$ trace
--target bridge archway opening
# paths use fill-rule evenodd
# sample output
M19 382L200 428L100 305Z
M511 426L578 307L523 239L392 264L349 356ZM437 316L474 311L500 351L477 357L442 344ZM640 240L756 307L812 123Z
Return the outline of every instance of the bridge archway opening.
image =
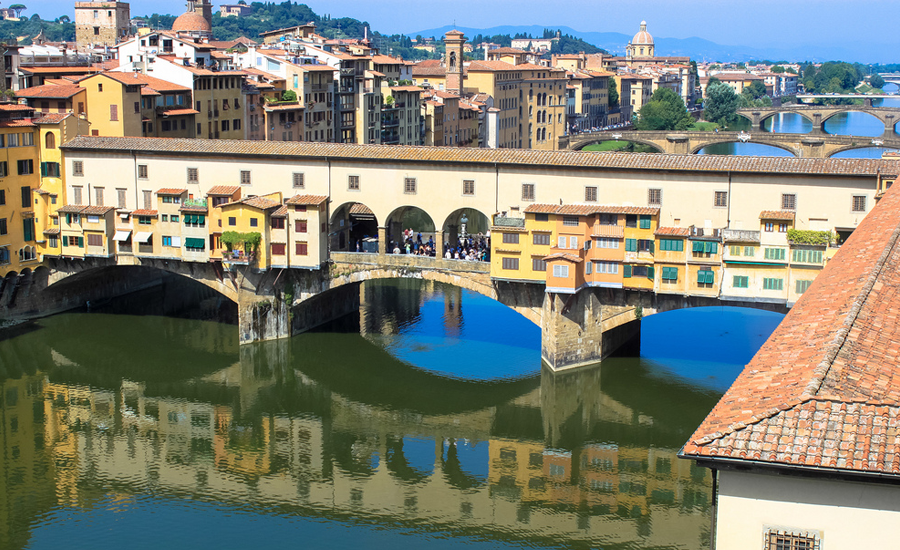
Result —
M754 141L745 142L724 140L719 142L704 144L694 149L690 154L707 155L723 155L754 156L785 157L792 156L799 157L799 154L788 147Z
M442 227L444 248L453 248L461 245L460 240L464 235L478 241L484 240L484 244L489 248L489 244L485 238L490 228L490 218L479 210L468 208L461 208L451 213L445 220ZM437 255L443 255L446 250L440 250Z
M892 94L900 93L900 82L896 81L886 81L886 82L882 89L885 93Z
M865 144L860 146L848 146L835 151L829 158L854 158L877 159L881 159L885 151L896 152L899 150L889 148L881 147L869 144Z
M870 137L878 137L883 135L885 131L885 124L877 117L873 114L861 111L842 111L833 114L823 120L823 125L825 133L833 135L848 135Z
M387 245L385 250L389 253L398 247L401 253L406 253L405 245L409 244L409 252L413 254L417 244L426 244L435 237L435 224L430 215L422 209L414 206L402 206L397 208L388 216L385 224Z
M813 129L813 125L811 119L798 112L776 112L762 120L762 126L763 130L770 133L782 133L805 134L811 133ZM746 129L752 131L752 127Z
M638 140L627 140L599 139L595 141L586 142L573 148L576 150L598 152L628 152L651 153L664 153L663 149L651 142Z
M378 221L372 210L362 203L356 202L349 202L341 205L334 211L329 222L329 228L330 246L332 251L357 251L357 244L360 252L377 252L379 247L378 238Z

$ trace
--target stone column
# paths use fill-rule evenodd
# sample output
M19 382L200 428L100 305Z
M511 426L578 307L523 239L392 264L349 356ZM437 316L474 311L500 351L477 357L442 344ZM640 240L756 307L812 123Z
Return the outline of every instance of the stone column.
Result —
M443 251L444 235L442 230L438 232L436 229L435 234L435 256L438 260L443 257Z
M245 344L290 337L291 331L290 308L284 304L279 291L269 295L258 295L252 292L241 289L238 302L239 324L239 344Z
M378 226L378 255L384 255L391 252L387 249L389 245L387 241L387 232L385 226Z

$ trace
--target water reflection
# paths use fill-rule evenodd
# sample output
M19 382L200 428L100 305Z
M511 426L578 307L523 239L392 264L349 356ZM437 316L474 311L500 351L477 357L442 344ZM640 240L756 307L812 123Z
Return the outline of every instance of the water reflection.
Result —
M79 539L96 546L112 535L155 547L175 536L182 547L218 539L217 529L256 529L268 525L267 546L295 546L298 535L316 541L323 520L340 526L326 544L380 542L394 546L431 545L477 547L491 541L542 547L656 547L698 549L708 545L710 480L706 471L676 458L677 449L718 398L718 392L656 377L652 365L635 358L614 359L594 368L555 374L547 370L511 378L466 381L412 366L389 354L371 335L400 336L404 332L372 322L378 299L369 311L328 331L236 349L235 327L180 319L94 314L63 315L41 321L37 328L0 342L0 361L22 361L24 374L2 381L2 495L0 525L3 548L36 547L59 541L72 517L91 517L79 525ZM446 338L463 337L486 320L470 313L469 294L421 289L390 314L398 327L411 327L416 316L430 317L425 306L433 299L465 305L465 322L439 320ZM469 358L474 363L503 362L508 342L491 355ZM128 535L121 534L115 515L128 515ZM169 518L166 533L160 533L158 518ZM293 528L278 528L280 517L289 519ZM509 332L528 327L524 319Z

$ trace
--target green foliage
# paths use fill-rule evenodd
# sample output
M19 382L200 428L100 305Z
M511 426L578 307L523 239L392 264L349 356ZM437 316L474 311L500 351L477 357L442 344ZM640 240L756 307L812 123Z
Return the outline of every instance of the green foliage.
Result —
M703 117L706 121L715 122L723 126L735 119L737 110L739 103L739 99L731 87L721 82L717 81L707 86Z
M582 52L587 54L600 53L609 53L604 50L585 41L567 34L561 35L559 40L552 43L550 54L576 54ZM555 36L554 32L551 36Z
M774 65L776 66L771 67L771 72L776 73L784 73L785 71L784 67L783 67L779 65Z
M19 42L20 46L31 44L32 37L36 36L43 30L47 40L57 42L65 41L70 42L75 41L75 26L66 15L54 21L47 21L40 19L40 16L25 18L21 21L7 20L0 20L0 41L12 42L18 37L27 37Z
M797 244L820 245L827 245L835 241L835 235L830 231L821 231L807 230L789 229L787 235L789 242Z
M251 253L256 250L261 242L261 234L258 232L252 232L246 233L231 231L227 231L222 234L221 239L222 244L226 246L227 250L232 250L236 248L242 248L247 253Z
M608 78L608 102L610 107L615 107L619 105L619 95L616 82L614 78Z
M638 130L686 130L694 122L693 118L688 112L681 97L668 88L658 88L653 94L650 101L640 109L640 116L636 128Z
M287 102L293 102L297 101L297 95L295 91L291 90L285 90L282 94L281 100Z
M855 88L868 72L868 68L864 65L841 62L826 62L818 68L811 64L804 66L802 83L808 93L829 94L854 93ZM828 103L842 104L847 103L851 100L844 98L824 100Z
M391 96L389 95L384 98L384 104L388 106L390 106L394 104L394 98Z
M745 87L739 97L739 108L745 108L768 107L772 105L771 98L766 95L766 87L761 81L753 81L751 84Z
M873 88L880 89L884 87L885 83L884 79L879 74L875 74L869 78L869 83Z

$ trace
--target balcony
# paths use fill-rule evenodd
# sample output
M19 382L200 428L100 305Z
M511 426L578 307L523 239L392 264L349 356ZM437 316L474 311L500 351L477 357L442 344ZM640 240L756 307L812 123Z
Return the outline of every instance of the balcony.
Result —
M722 230L723 241L727 243L729 242L750 243L760 243L760 231L729 229Z
M506 227L525 228L525 218L518 218L499 216L494 216L493 225L500 227Z

